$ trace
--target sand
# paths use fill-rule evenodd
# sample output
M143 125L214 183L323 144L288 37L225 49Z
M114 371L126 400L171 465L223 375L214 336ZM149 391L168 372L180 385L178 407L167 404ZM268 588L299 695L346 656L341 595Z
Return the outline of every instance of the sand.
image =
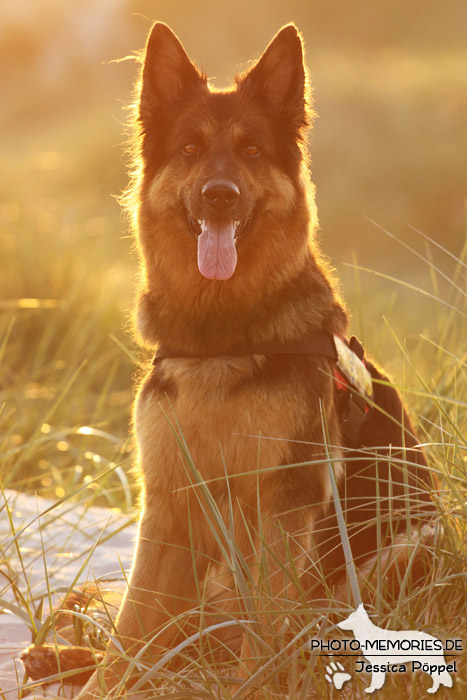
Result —
M0 511L0 550L3 554L0 569L0 619L0 692L4 700L18 700L24 677L24 669L19 659L20 652L32 642L31 624L27 619L27 607L15 598L12 581L23 596L38 603L41 598L45 599L45 615L49 609L49 590L52 594L52 606L73 583L112 578L123 579L122 567L128 573L136 530L135 518L107 508L90 507L66 501L57 507L51 500L7 490L5 494L8 507L4 504ZM43 689L29 689L28 700L35 698L56 698L60 689L60 696L72 697L72 687L61 688L56 684ZM10 521L9 512L12 518L13 530ZM80 688L74 687L75 695Z

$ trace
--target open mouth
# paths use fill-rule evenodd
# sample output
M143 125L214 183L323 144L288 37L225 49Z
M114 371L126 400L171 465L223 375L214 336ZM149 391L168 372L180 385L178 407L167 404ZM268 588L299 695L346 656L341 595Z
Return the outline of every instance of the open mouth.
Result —
M198 248L197 262L200 273L207 279L227 280L234 274L237 262L237 252L236 248L237 242L245 229L248 219L243 221L223 218L208 218L195 220L189 217L191 228L197 238Z
M199 219L195 220L189 215L187 215L192 231L197 238L202 233L203 229L207 227L209 221L217 221L214 217L203 219ZM229 220L225 219L227 221L231 221L234 228L234 238L236 242L242 235L247 225L250 220L250 216L242 221L240 220ZM224 219L218 219L222 222Z

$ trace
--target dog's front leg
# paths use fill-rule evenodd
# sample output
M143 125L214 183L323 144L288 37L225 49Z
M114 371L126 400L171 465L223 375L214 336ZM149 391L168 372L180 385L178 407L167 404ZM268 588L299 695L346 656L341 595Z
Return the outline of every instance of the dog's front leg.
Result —
M197 603L197 577L205 577L207 557L193 556L187 525L187 521L177 505L168 497L163 507L145 509L141 518L135 555L128 588L117 618L115 635L124 650L126 656L133 657L149 642L148 651L142 660L154 662L170 645L177 631L177 627L168 624L173 617L187 610ZM79 700L85 700L113 693L128 671L129 665L115 645L111 644L101 665L80 693ZM131 687L131 677L127 686Z
M299 594L299 584L301 577L305 574L308 563L308 554L311 550L311 533L315 516L313 509L304 508L284 514L280 517L263 518L261 540L257 542L256 564L251 567L255 588L258 592L255 604L257 616L263 639L270 648L274 648L280 635L280 631L294 606ZM258 659L251 642L251 637L245 632L242 641L239 666L237 670L237 680L246 680L257 667ZM259 580L267 581L266 587L262 588ZM263 549L264 557L259 554ZM280 510L278 505L274 510Z

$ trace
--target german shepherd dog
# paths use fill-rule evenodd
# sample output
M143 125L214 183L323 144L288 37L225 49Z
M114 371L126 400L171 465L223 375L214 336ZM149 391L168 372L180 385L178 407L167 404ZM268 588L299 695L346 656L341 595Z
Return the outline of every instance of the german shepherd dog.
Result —
M398 393L370 361L365 362L374 387L360 423L348 434L341 384L335 378L334 337L346 347L347 314L331 274L313 239L318 224L313 187L309 176L306 137L312 115L302 39L293 24L281 28L260 58L226 90L215 90L187 56L179 40L165 24L156 23L148 38L138 94L136 126L137 164L130 196L143 270L143 283L137 311L137 329L145 344L159 348L154 365L140 384L134 410L134 426L143 486L138 538L129 584L116 621L116 633L126 653L132 658L150 638L153 659L175 644L172 620L197 605L201 592L212 593L227 617L243 614L231 601L235 587L232 561L227 562L220 520L234 533L236 550L258 580L260 567L252 552L266 551L269 590L278 609L292 603L295 594L285 571L292 566L301 580L318 568L329 586L346 572L335 521L327 456L331 461L341 496L355 562L368 562L386 536L389 511L392 531L401 533L406 523L406 498L409 493L412 523L421 518L430 498L424 458ZM110 647L99 672L93 675L80 696L89 700L103 683L110 689L122 678L127 666ZM251 670L251 650L245 638L241 646L244 674ZM219 520L211 521L200 485L205 484ZM355 342L353 356L363 352Z

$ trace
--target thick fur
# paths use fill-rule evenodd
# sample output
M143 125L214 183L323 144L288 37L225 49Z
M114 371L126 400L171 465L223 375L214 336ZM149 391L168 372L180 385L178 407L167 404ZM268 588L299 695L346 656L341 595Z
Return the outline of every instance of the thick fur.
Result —
M240 612L231 601L234 582L222 554L222 536L206 515L206 499L192 483L203 479L224 522L233 526L236 544L247 563L265 540L270 552L269 572L272 595L279 607L295 595L277 562L291 560L304 581L317 545L329 582L343 562L335 527L324 445L324 424L335 462L335 472L354 533L355 554L362 562L375 551L377 538L375 478L375 454L356 453L362 460L343 466L338 460L348 452L341 430L331 361L325 357L300 355L228 355L235 348L269 342L287 343L315 330L346 335L347 315L330 272L320 255L314 237L317 221L313 187L308 172L306 134L312 115L301 37L292 24L279 31L259 60L227 90L216 91L188 58L181 44L166 25L155 24L148 39L138 96L135 178L130 196L144 276L137 313L138 332L147 345L166 345L188 357L161 359L142 381L135 400L134 423L143 488L140 525L129 589L117 617L117 634L131 656L159 629L151 650L156 657L173 644L173 632L166 622L196 605L208 577L221 610L234 615ZM235 273L228 280L206 279L197 267L197 221L206 217L203 187L214 179L229 183L240 193L228 216L241 222ZM421 489L423 496L414 503L425 502L424 457L415 449L416 437L396 391L384 383L375 384L376 401L389 416L376 410L364 429L365 445L411 448L413 472L391 471L393 511L404 507L406 489ZM101 678L94 675L81 696L88 700L102 680L111 688L121 677L126 666L111 663L111 648ZM381 512L387 512L389 464L380 458ZM385 377L371 364L374 377ZM281 471L278 466L303 465Z

